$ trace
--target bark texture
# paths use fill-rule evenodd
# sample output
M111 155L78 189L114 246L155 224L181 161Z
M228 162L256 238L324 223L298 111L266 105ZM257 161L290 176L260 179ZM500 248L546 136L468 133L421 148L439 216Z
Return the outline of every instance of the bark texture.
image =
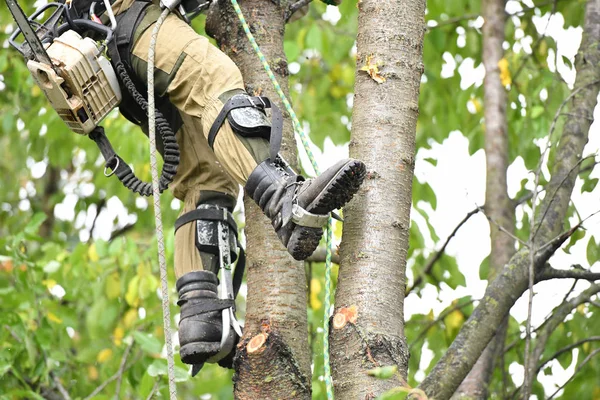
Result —
M506 113L507 93L501 82L499 63L504 56L502 45L505 37L506 16L505 11L505 0L482 0L482 11L485 22L483 28L483 61L486 71L484 82L486 177L486 189L485 214L496 223L490 222L491 250L489 257L489 271L488 282L492 282L510 258L515 252L514 241L509 235L499 229L498 224L512 234L514 230L514 207L507 193L507 169L509 165L508 156L509 149ZM506 321L501 324L495 338L490 342L469 374L462 383L452 399L487 399L488 386L492 376L497 349L503 349L506 327Z
M368 174L362 188L345 210L345 224L341 249L339 281L336 296L336 313L343 309L357 309L356 318L338 329L331 328L331 350L332 373L337 399L372 399L390 388L400 386L403 379L378 380L367 375L366 371L379 366L397 365L401 376L406 377L408 353L404 332L404 314L405 270L409 232L416 129L420 80L423 69L422 59L425 1L391 0L363 0L358 2L359 22L357 41L357 66L350 156L366 162ZM360 69L366 66L370 73Z
M248 286L247 309L244 334L239 346L235 362L234 390L236 399L309 399L311 395L310 353L307 336L306 285L304 265L292 259L277 238L269 221L251 199L246 199L245 208L248 261L247 278ZM266 95L276 102L282 110L286 119L281 153L289 162L296 162L296 149L291 123L269 79L245 34L229 0L220 0L211 7L207 21L207 32L217 40L222 50L232 58L243 74L247 92L252 95ZM267 0L244 0L239 3L255 37L285 93L288 93L288 67L283 48L284 16L289 1L274 2ZM267 339L260 350L249 353L247 345L258 334L267 334Z
M570 198L579 169L583 149L587 141L600 87L600 68L596 67L600 64L600 0L589 0L587 4L583 39L575 63L577 74L573 95L570 102L570 112L565 116L566 122L557 149L555 161L550 167L552 174L551 180L546 189L547 194L535 218L539 226L535 237L536 247L540 248L561 234ZM438 400L448 399L470 370L494 335L496 330L514 303L528 287L529 250L525 248L515 254L496 279L489 286L483 299L463 327L445 355L437 364L420 386L430 398ZM555 241L554 245L546 247L535 255L535 265L536 275L544 273L545 262L568 236L561 240Z

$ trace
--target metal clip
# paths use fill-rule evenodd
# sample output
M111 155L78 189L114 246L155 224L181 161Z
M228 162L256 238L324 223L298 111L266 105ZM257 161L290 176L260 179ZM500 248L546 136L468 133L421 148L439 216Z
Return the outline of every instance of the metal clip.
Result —
M104 174L106 177L110 177L113 175L114 175L120 164L120 159L117 157L115 157L117 161L116 164L116 166L114 168L107 165L105 166L104 170ZM113 170L109 173L107 173L107 171L109 168Z

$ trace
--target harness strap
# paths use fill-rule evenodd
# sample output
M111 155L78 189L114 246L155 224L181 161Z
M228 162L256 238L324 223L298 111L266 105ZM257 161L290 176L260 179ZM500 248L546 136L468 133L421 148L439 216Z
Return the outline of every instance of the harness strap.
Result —
M251 107L263 109L266 108L271 108L272 112L272 122L269 140L270 144L270 159L274 161L281 147L283 126L283 119L282 114L277 105L273 103L266 97L257 96L249 97L234 96L226 102L210 129L208 137L208 144L214 151L214 144L216 136L228 115L231 110L239 108Z
M180 317L180 322L187 318L206 313L211 312L227 309L231 307L235 307L235 303L234 300L226 299L210 299L202 298L201 301L194 302L193 298L188 300L184 307L182 307Z
M209 208L199 208L184 214L175 221L175 233L182 226L197 220L212 221L226 222L232 230L233 232L237 232L237 225L230 212L225 213L221 210L227 210L224 208L219 209ZM233 273L232 282L234 294L234 298L236 298L242 283L246 264L246 257L244 248L238 242L237 246L239 250L237 257L237 261L235 269ZM204 249L208 251L209 249Z
M175 232L182 226L186 224L197 220L201 220L218 221L227 222L231 229L235 232L237 232L237 226L234 219L228 211L226 217L223 212L216 209L195 209L183 215L176 220L175 225Z

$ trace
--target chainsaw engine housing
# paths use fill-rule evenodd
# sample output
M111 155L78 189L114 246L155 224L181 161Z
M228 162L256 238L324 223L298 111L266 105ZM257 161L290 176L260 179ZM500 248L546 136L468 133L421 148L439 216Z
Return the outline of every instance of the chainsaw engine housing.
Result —
M53 107L70 129L79 134L88 134L119 104L122 98L117 76L111 64L99 51L99 45L90 38L82 38L76 31L69 30L53 41L51 45L47 48L47 52L55 67L32 60L28 61L27 66L39 86L43 91ZM60 71L58 75L54 70Z

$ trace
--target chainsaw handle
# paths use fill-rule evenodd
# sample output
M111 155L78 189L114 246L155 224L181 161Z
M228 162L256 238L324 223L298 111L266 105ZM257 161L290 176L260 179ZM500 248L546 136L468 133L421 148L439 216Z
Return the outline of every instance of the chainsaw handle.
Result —
M52 2L39 7L31 16L26 17L30 23L36 23L48 30L52 30L54 28L45 25L50 21L54 25L60 18L60 14L62 14L62 9L64 5L62 3ZM22 42L21 44L16 41L16 38L22 33L20 28L18 26L9 38L9 44L14 48L20 52L23 56L27 57L27 56L22 49ZM37 18L49 9L55 7L56 9L54 12L47 20L40 24L35 21ZM46 37L47 33L46 33L39 39L43 42L47 39ZM36 32L37 35L37 29Z

